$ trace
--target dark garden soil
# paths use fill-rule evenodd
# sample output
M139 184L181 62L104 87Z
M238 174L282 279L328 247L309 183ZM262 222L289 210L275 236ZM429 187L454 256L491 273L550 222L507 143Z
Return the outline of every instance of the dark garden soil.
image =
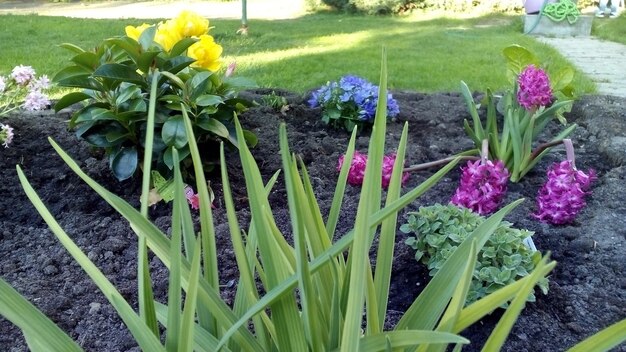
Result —
M119 183L112 177L101 154L92 150L66 129L67 112L57 115L48 113L14 116L6 120L16 131L15 141L8 149L0 148L0 275L89 351L119 351L138 350L131 336L109 303L54 237L28 200L18 181L15 165L21 165L32 184L64 229L132 304L136 306L136 237L128 225L63 163L46 140L50 135L96 180L138 208L140 181L139 177ZM558 264L550 277L549 295L538 294L536 303L528 303L503 349L507 351L560 351L626 316L626 99L603 96L585 96L577 102L567 119L580 125L573 135L579 169L595 168L599 176L586 206L573 224L558 227L540 223L530 216L535 207L534 199L545 178L546 169L554 162L564 159L564 148L557 148L518 184L510 184L506 200L528 199L506 218L516 226L534 231L534 241L541 252L550 251ZM345 150L349 135L343 131L327 129L320 121L320 110L306 108L301 97L279 91L288 98L290 108L285 115L269 107L254 108L242 115L242 123L258 135L260 144L252 151L266 180L281 166L278 151L277 134L279 123L286 122L292 150L301 155L307 167L323 213L328 213L335 184L337 159ZM440 159L472 147L462 128L463 119L469 117L460 94L423 94L411 92L393 92L402 110L398 120L388 124L387 151L393 151L398 142L404 121L409 121L410 137L407 153L408 163L413 164ZM398 231L389 307L390 323L395 322L425 286L428 279L427 270L414 260L414 253L404 242L406 235ZM225 218L220 181L216 175L210 175L216 198L214 211L224 298L230 303L237 272ZM455 170L401 214L400 221L420 206L448 202L457 185L460 171ZM243 180L235 152L231 152L229 172L243 227L249 219ZM20 330L0 317L0 351L25 351L26 347ZM497 311L463 333L473 341L466 351L479 350L501 314ZM282 232L290 232L284 187L279 183L269 197ZM359 188L349 186L337 233L344 233L350 229L359 197ZM166 295L166 271L154 257L152 263L156 296L162 301ZM151 218L167 232L169 205L159 204L151 212ZM408 190L420 184L436 170L412 173L404 189ZM358 137L358 150L365 152L369 137ZM264 91L249 93L258 99ZM626 351L623 344L615 350Z

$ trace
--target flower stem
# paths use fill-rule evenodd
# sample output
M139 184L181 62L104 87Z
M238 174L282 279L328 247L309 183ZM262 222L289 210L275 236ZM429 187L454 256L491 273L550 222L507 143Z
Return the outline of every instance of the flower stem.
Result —
M435 161L414 165L405 168L403 172L421 171L433 167L441 165L446 164L458 157L462 160L479 160L482 158L475 156L464 155L455 156L449 157Z

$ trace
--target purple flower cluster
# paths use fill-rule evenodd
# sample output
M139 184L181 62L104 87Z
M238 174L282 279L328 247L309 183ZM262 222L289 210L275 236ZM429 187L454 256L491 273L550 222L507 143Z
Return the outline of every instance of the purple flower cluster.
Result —
M18 65L12 71L6 78L0 76L0 116L4 115L18 107L13 102L24 99L24 103L20 107L30 111L41 110L47 108L50 104L49 98L44 92L50 88L50 79L45 75L37 77L34 69L30 66Z
M555 163L547 172L548 180L539 191L537 199L538 209L534 216L542 221L558 225L572 222L578 213L586 204L584 199L585 195L590 193L589 190L591 183L597 179L595 171L590 169L585 173L574 168L572 162L566 160L559 163Z
M355 151L349 171L347 181L350 184L356 186L362 185L365 174L365 171L367 163L367 155ZM391 178L396 157L394 152L383 157L382 172L382 184L383 188L388 188ZM345 154L339 157L337 171L340 171L343 165ZM401 184L403 184L409 179L409 174L406 172L402 174Z
M478 160L474 162L468 161L467 166L461 168L462 172L460 184L451 200L452 204L465 207L481 215L489 214L496 210L503 198L506 192L509 175L509 173L502 161L498 161L494 164L492 161L488 160L482 163Z
M357 119L366 122L372 122L375 116L377 104L379 87L362 78L356 76L348 75L343 77L337 82L330 82L313 92L311 98L308 102L311 107L316 107L320 106L324 109L338 109L341 113L342 117ZM399 113L399 107L396 100L388 93L387 113L388 117L396 117Z
M23 86L27 86L35 77L35 70L30 66L18 65L12 70L11 77L18 85Z
M521 73L518 78L518 82L519 88L517 94L517 99L520 105L524 107L527 110L532 110L542 106L548 106L552 101L553 97L549 79L545 71L532 65L528 65Z

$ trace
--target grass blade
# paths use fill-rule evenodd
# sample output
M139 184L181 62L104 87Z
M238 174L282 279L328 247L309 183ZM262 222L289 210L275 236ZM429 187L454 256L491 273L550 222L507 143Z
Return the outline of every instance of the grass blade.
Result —
M401 331L395 331L385 332L373 335L366 336L361 339L360 345L362 351L386 351L389 344L392 345L395 350L412 347L425 343L459 343L466 344L471 342L465 338L451 333L431 331L409 330L403 330Z

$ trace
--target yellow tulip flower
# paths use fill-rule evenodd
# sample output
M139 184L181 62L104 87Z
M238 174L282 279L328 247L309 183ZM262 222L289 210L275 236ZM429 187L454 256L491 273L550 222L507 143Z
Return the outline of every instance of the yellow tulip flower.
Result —
M188 11L182 11L178 17L174 19L175 25L179 33L183 37L198 37L207 33L209 29L209 20L195 13Z
M151 26L150 24L143 23L142 25L135 27L130 25L125 27L125 32L127 36L135 40L136 41L138 41L140 37L144 30Z
M220 56L221 56L223 48L215 42L213 37L207 34L199 36L199 41L190 46L187 53L188 56L196 60L191 66L202 67L214 72L218 70L221 66Z

